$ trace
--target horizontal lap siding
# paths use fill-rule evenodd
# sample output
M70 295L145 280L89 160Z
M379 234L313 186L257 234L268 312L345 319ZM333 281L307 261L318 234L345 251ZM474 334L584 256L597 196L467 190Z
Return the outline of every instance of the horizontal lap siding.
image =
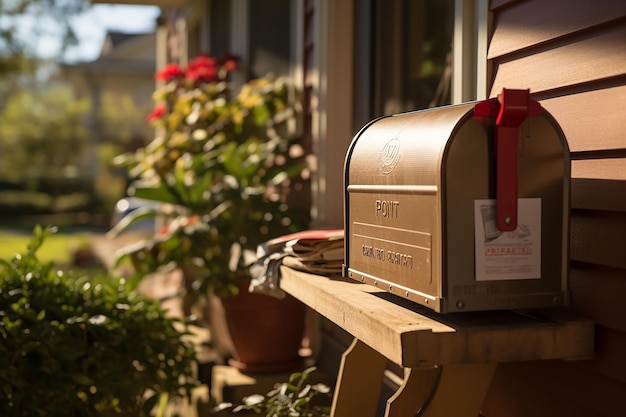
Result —
M567 138L570 149L573 153L593 150L613 150L626 148L626 142L624 136L626 129L626 118L620 110L626 108L626 85L620 85L600 89L562 95L547 99L541 100L543 106L552 114L562 127ZM622 66L626 65L624 59ZM624 42L626 46L626 36Z
M488 58L494 58L529 48L597 26L608 23L626 14L626 2L612 0L541 0L541 9L537 9L537 1L516 2L509 1L511 7L504 9L496 14L496 24L499 29L493 35L489 48ZM588 7L590 2L593 1L593 8Z
M624 303L624 294L626 294L626 281L623 269L610 267L600 267L596 265L582 262L572 262L570 277L570 283L573 294L572 299L572 307L583 316L592 317L598 328L604 328L623 333L626 338L626 303ZM621 377L626 379L626 374ZM626 361L626 353L623 357Z
M518 417L623 417L626 413L626 384L609 378L594 371L590 371L581 366L563 361L543 361L539 362L510 363L499 365L487 395L492 402L483 408L483 414L487 416Z
M559 122L568 141L572 157L572 203L570 245L571 253L570 276L573 309L596 322L595 356L591 360L512 363L499 366L483 408L485 417L626 416L626 266L626 0L492 0L490 4L493 15L492 36L488 54L493 73L491 96L497 95L504 88L530 88L533 95Z
M591 209L609 211L626 211L626 181L620 180L592 179L580 178L572 178L572 196L571 194L572 207L583 209Z
M571 216L571 231L570 235L571 243L571 260L613 267L626 269L626 213L613 212L609 211L579 210L573 209ZM626 282L626 273L624 278Z
M626 21L620 21L621 24L602 29L597 32L588 32L579 36L575 43L568 43L553 49L547 49L531 54L532 50L525 52L523 56L516 59L512 56L494 59L497 71L494 81L491 95L494 96L501 91L503 87L514 88L530 88L531 92L535 93L590 83L624 75L624 62L626 62L626 49L624 45L626 37ZM543 45L544 49L553 45Z

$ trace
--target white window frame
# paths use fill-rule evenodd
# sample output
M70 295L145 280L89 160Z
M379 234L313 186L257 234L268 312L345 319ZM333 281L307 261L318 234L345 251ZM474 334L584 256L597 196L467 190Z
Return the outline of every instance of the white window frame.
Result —
M487 59L489 16L489 0L455 0L453 44L453 54L451 96L452 105L475 100L484 100L487 96Z
M353 48L353 36L354 10L352 1L318 0L316 3L314 27L316 72L313 77L314 101L311 105L312 115L312 131L313 151L316 165L312 181L312 210L313 226L343 228L343 169L346 151L353 137L353 81L354 77Z

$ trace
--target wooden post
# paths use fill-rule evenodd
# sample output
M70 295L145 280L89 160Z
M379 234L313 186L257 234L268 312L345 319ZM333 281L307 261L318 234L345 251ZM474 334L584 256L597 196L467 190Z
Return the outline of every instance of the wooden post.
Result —
M459 417L477 417L495 371L497 364L488 364L453 364L425 369L415 368L406 370L404 383L388 401L385 417L403 417L407 416L434 417L454 416Z
M384 371L387 364L387 359L369 346L355 338L352 344L343 354L331 409L331 417L375 417L381 389Z
M404 381L395 393L388 399L385 417L406 416L415 416L418 410L421 409L429 397L433 395L437 387L440 377L441 368L435 367L430 368L418 369L405 368L405 374Z

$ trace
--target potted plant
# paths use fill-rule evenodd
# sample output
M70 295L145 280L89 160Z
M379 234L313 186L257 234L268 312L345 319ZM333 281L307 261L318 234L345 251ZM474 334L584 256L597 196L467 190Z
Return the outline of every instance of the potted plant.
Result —
M205 54L189 62L185 69L171 63L155 75L163 83L154 94L156 105L148 119L155 126L156 136L146 147L116 158L115 163L127 168L131 178L129 195L163 203L160 209L149 208L136 210L116 227L115 232L147 216L159 215L166 219L165 224L152 238L126 248L118 259L131 259L139 275L172 265L185 271L185 288L188 306L209 291L222 297L244 293L249 279L248 267L258 245L274 237L302 230L308 223L307 207L297 208L290 204L289 191L306 169L302 148L294 141L290 132L299 115L296 90L283 78L264 78L251 80L234 92L228 80L228 73L236 68L237 60L230 55L218 60ZM253 323L256 313L248 311L246 320ZM268 296L253 294L267 302ZM273 326L281 328L281 324L274 321ZM242 304L249 306L252 301L248 300Z

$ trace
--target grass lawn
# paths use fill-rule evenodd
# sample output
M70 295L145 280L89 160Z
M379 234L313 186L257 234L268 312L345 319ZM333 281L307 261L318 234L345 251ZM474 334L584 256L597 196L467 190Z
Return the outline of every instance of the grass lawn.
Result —
M89 236L87 233L75 232L65 232L59 231L46 239L37 253L39 259L44 262L51 261L59 265L71 263L71 253L77 248L89 243ZM32 237L31 233L22 231L0 230L0 259L10 259L17 253L25 253L27 250L27 246Z

